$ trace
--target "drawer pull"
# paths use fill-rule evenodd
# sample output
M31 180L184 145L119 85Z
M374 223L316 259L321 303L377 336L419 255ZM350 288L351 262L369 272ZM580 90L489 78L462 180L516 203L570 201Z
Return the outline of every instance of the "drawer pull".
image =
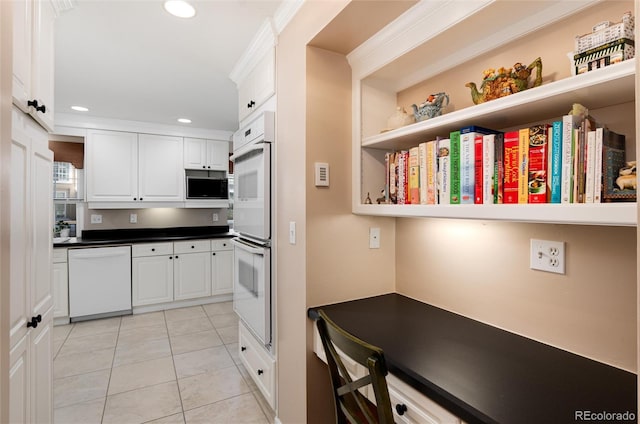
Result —
M151 251L154 252L155 252L155 248L152 248Z
M170 261L172 259L174 258L171 256L169 256Z
M42 321L42 317L39 313L39 315L32 317L30 323L28 320L27 325L28 329L30 327L37 328L38 324L38 323Z
M193 245L190 247L193 249L196 247Z
M395 408L397 413L401 416L404 415L405 412L407 412L407 406L404 404L396 404Z
M247 347L245 346L241 346L241 351L246 351L247 349Z
M211 254L214 256L217 254L214 252Z
M263 370L262 369L258 369L257 372L258 375L262 375L263 374Z

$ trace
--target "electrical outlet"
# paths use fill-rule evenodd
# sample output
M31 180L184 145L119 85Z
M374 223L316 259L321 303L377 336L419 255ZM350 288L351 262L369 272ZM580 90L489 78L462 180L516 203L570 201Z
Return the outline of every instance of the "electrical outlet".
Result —
M565 259L564 242L551 241L531 239L530 264L531 269L555 273L564 274L565 272Z
M213 212L212 217L213 222L217 222L219 220L219 216L218 213L214 213Z
M290 221L289 224L289 242L291 245L295 245L296 243L296 222L292 221Z
M137 222L137 214L135 213L131 213L130 216L130 223L132 224L136 224Z
M102 222L102 215L96 214L91 214L91 219L90 217L91 224L101 224Z
M375 227L377 228L370 228L369 239L369 248L372 249L379 249L380 247L380 228Z

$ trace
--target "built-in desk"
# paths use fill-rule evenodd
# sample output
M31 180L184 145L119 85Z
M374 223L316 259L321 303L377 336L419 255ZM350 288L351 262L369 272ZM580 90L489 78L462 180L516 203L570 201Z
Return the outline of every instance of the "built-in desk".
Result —
M635 374L612 367L411 299L397 293L308 309L308 316L313 319L317 318L316 309L322 308L334 322L358 337L384 349L389 372L468 423L543 424L577 423L576 411L588 411L592 414L632 412L633 421L607 419L585 422L637 422L637 378Z

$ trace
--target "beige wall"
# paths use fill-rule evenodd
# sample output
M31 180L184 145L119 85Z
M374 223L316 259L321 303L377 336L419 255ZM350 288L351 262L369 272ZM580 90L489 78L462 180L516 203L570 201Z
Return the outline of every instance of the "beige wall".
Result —
M396 247L397 291L408 296L545 343L631 371L636 372L636 229L623 227L518 224L513 223L424 219L397 219ZM566 275L553 274L529 269L530 238L564 241L566 250Z
M84 221L84 230L119 229L150 228L181 227L210 226L227 225L227 209L171 208L125 209L88 209L85 203L83 207ZM102 224L91 224L91 214L97 214L102 215ZM131 224L129 220L131 212L137 214L137 224ZM215 223L211 217L214 212L218 214L219 220Z

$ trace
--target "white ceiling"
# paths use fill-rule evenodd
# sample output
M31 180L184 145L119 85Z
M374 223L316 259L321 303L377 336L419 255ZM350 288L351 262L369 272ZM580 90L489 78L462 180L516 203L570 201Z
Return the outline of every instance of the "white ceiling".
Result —
M197 12L194 18L182 19L169 15L163 8L163 0L76 0L74 8L64 12L57 18L55 30L55 113L84 119L88 116L229 131L238 129L237 87L229 78L230 73L264 21L274 15L282 0L192 0ZM73 104L90 108L89 112L76 112L70 109ZM192 124L181 124L176 121L181 117L192 119Z

